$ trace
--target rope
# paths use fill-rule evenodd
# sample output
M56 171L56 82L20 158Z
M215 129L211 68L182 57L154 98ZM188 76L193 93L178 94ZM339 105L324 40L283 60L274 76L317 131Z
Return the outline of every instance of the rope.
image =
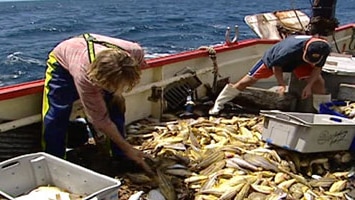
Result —
M213 70L212 72L214 75L212 88L212 92L214 95L217 91L217 78L222 76L219 73L218 68L216 52L214 48L212 47L204 46L202 46L197 49L202 50L206 50L208 52L209 56L213 63Z
M292 0L290 0L291 4L291 5L296 16L298 21L301 26L303 32L304 31L305 32L306 31L305 28L302 23L298 15L294 5L294 1Z
M341 52L339 48L335 37L335 33L333 33L332 36L332 38L334 42L336 49L338 53L342 53Z
M274 13L278 20L280 24L281 25L277 25L277 29L280 37L282 39L286 38L288 35L295 34L304 34L306 33L306 29L301 20L299 14L298 14L294 4L294 0L290 0L291 7L296 17L299 24L300 24L301 28L298 28L290 26L284 23L278 15L275 14L278 12L274 12Z

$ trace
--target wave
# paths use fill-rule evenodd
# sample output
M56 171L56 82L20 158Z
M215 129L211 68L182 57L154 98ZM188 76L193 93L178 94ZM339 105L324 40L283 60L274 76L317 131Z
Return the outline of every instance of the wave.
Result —
M4 63L7 65L16 65L21 63L24 64L32 64L41 66L45 66L46 65L45 61L39 59L33 58L28 55L27 55L22 52L15 52L11 54L9 54L6 58L6 59Z

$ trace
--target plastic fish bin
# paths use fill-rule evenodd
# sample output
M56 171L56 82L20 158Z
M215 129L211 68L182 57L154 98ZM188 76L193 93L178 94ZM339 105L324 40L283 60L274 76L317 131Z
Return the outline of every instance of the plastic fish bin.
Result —
M69 162L46 153L39 152L39 153L28 154L7 160L0 163L0 196L3 196L8 199L13 200L20 196L24 195L40 186L54 186L74 194L82 195L84 200L92 199L93 200L118 200L118 190L121 184L119 180L97 173L93 171Z
M320 104L320 108L319 113L322 114L327 114L334 115L342 117L349 118L349 117L341 113L335 111L330 107L335 106L346 106L347 104L347 102L343 101L331 101L333 102L328 102ZM354 137L350 146L349 150L351 151L355 151L355 137Z
M292 112L284 112L272 110L273 111L261 111L261 113L264 117L264 127L262 133L262 139L268 143L288 149L304 153L325 152L332 151L349 150L355 134L355 121L343 117L325 114L302 113Z
M333 98L339 99L339 93L341 88L340 85L345 83L346 84L355 84L355 61L354 57L348 56L328 56L325 64L322 68L322 75L325 81L325 85L328 90Z

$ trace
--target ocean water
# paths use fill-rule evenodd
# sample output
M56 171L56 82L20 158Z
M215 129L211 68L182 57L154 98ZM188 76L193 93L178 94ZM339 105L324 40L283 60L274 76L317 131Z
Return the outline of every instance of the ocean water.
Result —
M242 0L137 0L44 0L36 1L0 0L0 87L44 78L44 74L47 55L56 44L68 37L86 32L102 34L138 42L145 48L147 59L166 55L198 48L203 45L213 45L223 43L226 27L239 26L240 39L255 38L257 37L244 22L244 16L259 13L285 9L300 8L309 15L311 11L310 0L256 0L252 1ZM337 5L336 16L341 25L354 22L355 0L338 0Z

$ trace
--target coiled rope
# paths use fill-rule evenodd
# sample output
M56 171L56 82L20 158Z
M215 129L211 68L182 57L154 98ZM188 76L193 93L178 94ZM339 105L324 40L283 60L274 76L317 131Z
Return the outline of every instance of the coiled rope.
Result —
M212 70L213 76L212 93L215 94L216 94L217 90L217 78L222 76L219 73L217 61L216 50L212 47L204 46L202 46L197 49L202 50L206 50L208 52L209 56L213 63L213 72Z

